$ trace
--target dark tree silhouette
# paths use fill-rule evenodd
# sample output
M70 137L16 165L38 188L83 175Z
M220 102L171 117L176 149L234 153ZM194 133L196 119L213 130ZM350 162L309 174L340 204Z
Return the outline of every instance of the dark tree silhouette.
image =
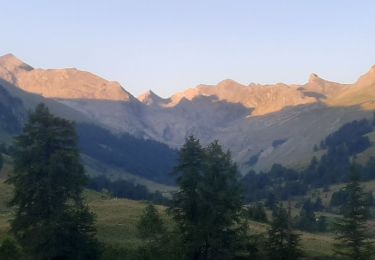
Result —
M369 259L373 251L373 245L369 238L367 223L369 216L369 209L367 199L368 199L359 183L359 175L353 168L350 177L350 182L346 185L344 190L347 194L347 198L341 209L343 216L343 218L337 220L335 224L337 242L334 249L335 254L342 258L353 259Z
M176 169L177 179L177 183L180 189L174 196L171 209L170 210L180 229L185 244L187 249L187 259L230 259L235 258L238 250L245 245L241 242L246 237L244 231L240 216L242 212L242 189L239 181L236 165L232 162L230 152L223 152L221 147L217 142L213 142L205 148L202 148L198 140L190 136L186 141L180 152L180 158L179 163Z
M11 223L11 231L26 253L36 259L94 259L98 258L97 242L95 238L94 217L87 207L82 197L82 193L86 180L77 145L77 137L73 122L53 116L44 104L39 104L29 117L22 134L15 139L16 151L14 155L14 171L7 181L14 186L14 196L10 203L15 207L15 217Z
M300 239L299 235L295 233L291 230L291 226L290 213L286 210L280 205L274 207L272 220L271 225L268 231L268 239L266 245L267 259L278 260L292 260L297 259L302 256L302 252L299 247Z

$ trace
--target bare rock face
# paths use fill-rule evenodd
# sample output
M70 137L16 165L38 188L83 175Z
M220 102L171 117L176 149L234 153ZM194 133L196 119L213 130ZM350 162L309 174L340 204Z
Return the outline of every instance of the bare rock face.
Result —
M323 100L324 99L328 99L330 98L338 95L347 89L352 85L348 84L341 84L334 82L328 81L321 78L316 74L312 73L314 74L311 74L308 81L305 85L301 86L301 90L306 94L304 95L309 95L317 97Z
M329 100L328 100L327 104L331 106L342 107L356 106L356 105L368 110L372 110L375 109L375 64L368 72L360 77L357 82L356 82L349 88L344 91L338 95Z
M28 92L35 93L47 98L70 99L85 99L100 100L123 101L129 101L132 97L129 93L124 90L119 83L108 81L93 74L75 69L51 69L47 70L39 69L34 69L30 66L24 63L12 55L6 55L1 57L0 58L0 77L16 85L20 88Z
M151 90L150 90L136 98L142 103L149 106L161 106L169 102L169 99L166 99L162 98L156 94Z
M170 98L170 102L164 106L169 107L173 107L180 103L183 100L187 100L191 101L200 96L209 96L216 97L218 101L240 104L253 111L251 115L256 116L263 115L279 111L286 107L306 104L310 104L316 102L316 98L307 96L295 86L291 86L284 84L267 85L251 84L248 86L243 85L229 79L221 82L214 86L200 85L199 86L174 95Z
M12 54L7 54L5 55L0 57L0 78L12 83L13 84L15 84L17 80L17 76L16 75L21 72L34 70L33 69L30 65L29 65L23 62L17 58Z
M42 96L50 98L69 99L83 99L100 100L123 101L128 101L132 96L124 90L119 83L107 81L93 74L75 69L44 70L40 69L36 69L31 71L22 72L18 74L17 85L24 90L30 92L42 95Z
M199 85L165 99L149 91L136 99L115 82L108 81L93 74L75 69L59 69L51 70L35 69L11 55L0 57L0 78L11 83L20 89L52 99L87 118L115 132L121 133L126 132L139 137L155 139L176 148L180 147L187 136L193 135L206 144L216 139L233 152L233 156L244 172L250 167L260 170L265 169L275 163L286 164L290 166L303 162L309 163L313 154L313 146L346 122L371 115L367 110L375 109L375 67L373 67L354 84L341 84L325 80L312 73L305 85L289 85L280 83L271 85L250 84L244 85L232 80L225 80L215 85ZM251 160L256 157L258 161Z

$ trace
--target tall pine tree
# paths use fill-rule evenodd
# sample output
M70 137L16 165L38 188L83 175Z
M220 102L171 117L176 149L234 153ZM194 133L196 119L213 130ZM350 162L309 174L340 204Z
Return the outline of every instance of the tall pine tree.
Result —
M186 141L184 145L180 150L179 155L179 160L178 165L175 170L175 174L177 175L177 183L179 187L179 191L174 194L172 201L172 205L169 211L171 212L179 228L186 247L188 258L193 259L200 259L201 252L203 243L199 228L200 228L201 214L199 210L199 205L200 201L198 187L202 182L204 159L204 151L199 141L192 136L190 136Z
M77 147L77 137L73 123L52 115L44 104L39 104L33 113L29 114L29 119L21 135L17 137L15 143L16 151L14 157L14 171L7 182L14 185L14 196L10 203L15 207L15 217L11 223L11 231L25 251L29 255L34 259L96 259L98 255L97 242L95 238L94 218L88 209L82 197L82 193L86 178Z
M202 214L200 230L204 239L203 254L203 259L235 259L238 248L243 243L238 236L242 233L241 217L243 201L243 190L238 180L239 178L237 168L232 160L230 152L224 152L218 142L214 140L205 150L205 165L203 179L199 187L200 199L200 210Z
M350 175L350 182L346 185L344 189L347 194L347 198L342 207L341 211L343 214L343 218L337 220L335 224L337 244L335 244L334 253L342 259L351 259L360 260L369 259L373 251L373 246L369 238L367 223L369 216L369 210L367 197L359 183L359 175L353 168Z
M147 205L137 224L137 226L138 234L140 238L148 241L149 242L153 242L159 239L165 232L166 231L164 225L163 221L159 213L153 204L148 204L150 205Z
M138 250L138 259L148 260L167 259L169 258L168 251L166 247L167 237L167 231L164 225L164 223L158 211L154 205L150 204L146 206L146 207L137 224L137 228L139 237L143 240L143 244Z
M268 238L266 246L267 259L274 260L294 260L299 258L303 254L299 246L300 238L298 234L294 233L291 229L290 208L289 212L280 205L274 207L273 212L273 216L271 226L268 231Z
M236 166L232 161L230 153L223 151L221 146L215 141L206 148L202 148L198 140L190 136L186 141L180 152L180 160L176 170L178 175L177 182L180 189L174 196L171 211L180 229L186 247L188 259L231 259L236 257L236 252L243 244L241 240L243 236L240 214L242 209L242 189L238 180L238 174Z

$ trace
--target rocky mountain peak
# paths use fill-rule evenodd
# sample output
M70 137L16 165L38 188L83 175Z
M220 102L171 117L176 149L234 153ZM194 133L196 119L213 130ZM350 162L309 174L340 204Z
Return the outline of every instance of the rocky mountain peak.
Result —
M12 54L10 53L3 56L0 56L0 67L9 71L13 71L17 69L21 69L29 71L33 69L31 66L25 63Z
M370 69L368 73L367 74L371 79L375 81L375 65L373 65Z
M118 82L109 81L86 71L81 71L75 68L59 69L34 69L30 66L11 54L8 54L0 57L0 78L1 78L28 92L34 93L48 98L67 99L86 99L99 100L122 101L128 101L134 98L126 91L122 87Z
M349 86L350 85L345 84L341 84L334 82L328 81L320 77L317 74L313 73L309 76L308 82L304 85L302 87L302 91L307 95L315 97L321 100L329 98L336 96L346 90Z
M120 101L127 101L133 97L130 94L124 90L118 82L108 81L91 73L74 69L54 69L48 70L39 69L19 74L17 85L21 88L29 92L40 94L45 97L63 99L88 99L97 100Z
M368 72L361 76L357 82L356 83L357 86L366 86L375 84L375 65L373 65L369 70Z
M174 106L184 99L192 101L199 96L214 96L218 102L219 101L236 104L240 104L244 107L252 110L252 115L262 115L282 110L284 107L312 103L316 101L316 99L312 97L307 97L295 87L289 86L285 84L266 85L252 84L248 86L239 83L233 80L227 79L213 86L205 85L200 85L194 88L189 89L183 92L178 93L171 97L172 102L169 103L168 106Z
M309 82L313 83L312 82L320 81L321 79L317 74L313 73L311 73L309 77L308 83Z
M229 79L225 79L221 81L215 86L224 86L229 87L234 85L238 85L241 84L235 81L236 80Z
M152 90L148 90L148 91L144 93L137 97L138 100L144 104L149 105L160 105L167 102L168 100L161 97L154 93Z
M28 71L32 71L33 69L31 66L25 63L12 54L7 54L3 56L0 56L0 78L1 78L12 83L12 84L16 84L17 80L17 75L21 72Z

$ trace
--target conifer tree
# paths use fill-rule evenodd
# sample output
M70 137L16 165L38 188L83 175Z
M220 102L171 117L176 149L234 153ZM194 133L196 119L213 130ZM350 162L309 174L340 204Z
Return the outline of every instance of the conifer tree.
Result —
M154 205L152 204L148 204L150 205L147 205L137 224L137 228L139 237L143 239L145 239L149 241L154 241L158 239L160 239L161 235L164 233L165 229L163 221Z
M171 211L181 231L182 237L186 247L188 259L231 259L236 257L236 252L243 244L240 237L245 238L242 226L240 222L240 216L242 208L242 189L239 182L236 165L232 162L230 152L224 152L218 142L214 142L206 148L202 148L198 140L190 136L186 141L180 152L180 160L176 170L178 175L177 182L180 189L174 196Z
M11 223L11 231L26 253L34 259L96 259L98 255L97 242L95 238L94 217L87 207L82 197L82 193L86 178L77 147L77 137L73 123L52 115L44 104L39 104L29 117L22 134L16 138L15 143L16 151L14 157L14 171L10 176L7 182L14 185L14 195L9 205L15 206L15 217Z
M199 197L198 187L202 181L204 158L204 151L199 141L192 136L186 139L184 146L180 149L179 156L179 161L174 173L177 175L177 183L180 190L173 195L172 204L170 211L180 230L183 241L186 246L188 257L192 259L199 259L201 252L202 239L199 228L201 216L199 209L200 198Z
M290 219L290 215L280 204L273 209L273 216L270 229L268 231L268 239L266 244L267 258L271 260L292 260L297 259L302 256L302 252L299 246L300 238L298 234L294 233L291 229Z
M150 204L146 206L146 207L137 224L137 228L139 237L144 241L143 245L138 249L138 255L137 259L149 260L166 259L170 258L169 252L169 248L166 248L169 242L167 231L164 225L162 218L157 210L154 205Z
M22 259L22 254L21 250L15 241L11 238L6 238L1 242L0 251L0 259L3 260L17 260Z
M297 218L296 225L299 229L311 232L317 231L318 227L317 226L317 222L316 220L317 218L314 211L314 206L310 199L309 199L304 202L304 203L301 210L299 215Z
M200 210L203 212L201 221L203 225L200 228L204 238L203 259L228 259L235 258L239 238L238 236L241 232L241 217L243 201L243 190L238 180L238 173L236 165L232 161L230 152L224 152L218 142L214 140L205 150L206 157L204 173L202 182L199 187L200 195Z
M369 238L367 223L369 216L369 210L366 193L364 193L362 188L359 183L359 175L353 168L350 175L350 182L346 185L344 190L347 194L347 199L344 203L341 210L343 214L343 218L337 220L335 224L337 244L335 244L334 253L342 259L354 259L356 260L369 259L373 251L373 246Z

